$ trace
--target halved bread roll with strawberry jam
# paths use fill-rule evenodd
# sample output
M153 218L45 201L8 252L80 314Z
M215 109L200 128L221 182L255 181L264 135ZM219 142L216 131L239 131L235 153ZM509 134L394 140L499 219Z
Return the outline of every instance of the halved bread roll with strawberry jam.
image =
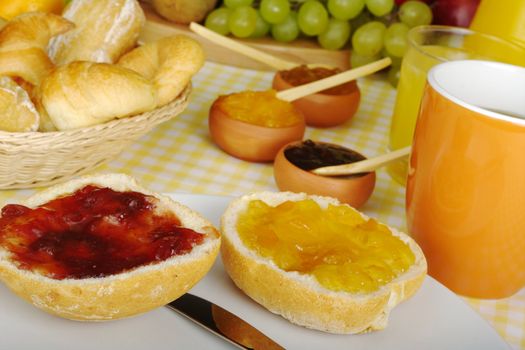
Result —
M221 218L222 243L221 256L226 270L236 285L250 297L272 312L282 316L295 324L327 332L349 334L386 328L389 314L393 307L412 296L420 287L426 274L427 266L425 258L419 246L409 236L369 218L347 205L339 203L336 199L290 192L260 192L244 196L232 202Z
M129 176L117 174L82 177L50 188L29 198L26 202L19 205L10 204L3 207L0 219L0 279L15 293L42 310L66 318L78 320L108 320L126 317L145 312L174 300L195 285L211 268L219 251L220 235L213 225L197 213L167 197L153 193L141 187Z

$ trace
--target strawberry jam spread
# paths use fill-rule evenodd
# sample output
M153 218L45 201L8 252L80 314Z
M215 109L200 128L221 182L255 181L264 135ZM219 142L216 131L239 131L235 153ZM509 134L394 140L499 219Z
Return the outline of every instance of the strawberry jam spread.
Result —
M0 220L0 245L11 252L11 259L19 268L35 271L53 279L102 277L126 271L136 267L153 263L190 252L194 246L203 242L205 235L183 227L178 217L168 212L156 213L157 198L136 192L117 192L111 189L89 185L72 194L55 199L34 209L19 205L10 204L2 208Z

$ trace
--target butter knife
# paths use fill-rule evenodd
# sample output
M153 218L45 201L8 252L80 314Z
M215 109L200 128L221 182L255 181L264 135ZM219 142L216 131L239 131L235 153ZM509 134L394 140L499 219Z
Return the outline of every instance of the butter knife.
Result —
M166 305L169 308L182 315L236 347L240 349L252 349L256 350L271 349L285 349L252 326L235 315L209 301L194 295L186 293L177 299ZM219 317L222 321L226 320L230 324L224 324L218 326L215 321ZM234 333L242 329L243 335ZM226 332L223 333L219 328L219 326ZM231 322L238 323L232 326ZM230 334L227 330L235 332Z

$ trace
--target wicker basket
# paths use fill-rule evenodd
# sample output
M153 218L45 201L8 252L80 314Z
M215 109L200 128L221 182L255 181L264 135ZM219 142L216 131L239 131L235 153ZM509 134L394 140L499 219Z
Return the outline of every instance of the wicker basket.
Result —
M174 101L162 107L149 112L127 118L117 119L106 123L78 129L45 133L37 132L18 133L4 132L0 131L0 189L9 189L26 188L49 185L64 181L70 178L87 172L117 156L125 147L145 134L157 125L179 114L186 108L191 90L191 83Z

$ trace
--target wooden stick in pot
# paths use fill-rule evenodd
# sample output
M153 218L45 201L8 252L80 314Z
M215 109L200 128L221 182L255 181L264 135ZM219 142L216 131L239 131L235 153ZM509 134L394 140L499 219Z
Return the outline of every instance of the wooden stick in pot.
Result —
M239 42L217 33L197 23L191 22L189 27L192 31L217 44L230 49L233 51L251 58L259 62L267 65L277 70L289 70L299 65L296 63L285 60L266 53L250 46Z
M276 96L281 99L290 102L301 98L350 81L369 75L389 66L392 62L389 56L365 65L333 75L323 79L278 92Z
M349 175L373 171L392 162L403 158L409 155L412 147L410 146L384 154L353 163L331 166L322 167L311 170L314 174L326 176L336 176Z

